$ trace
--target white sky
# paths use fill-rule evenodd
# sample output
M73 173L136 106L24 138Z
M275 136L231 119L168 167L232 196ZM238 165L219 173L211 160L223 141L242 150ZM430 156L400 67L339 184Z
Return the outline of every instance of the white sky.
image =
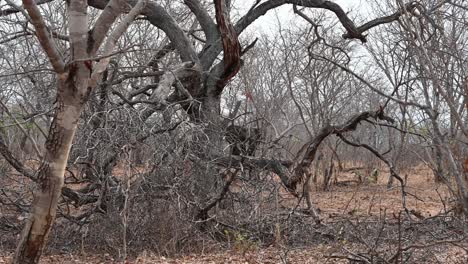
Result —
M292 5L288 4L270 11L265 15L259 18L247 29L245 34L253 33L257 38L259 33L274 36L278 31L278 18L283 26L292 23L301 23L305 25L308 24L303 19L294 14L292 9ZM364 17L371 12L368 0L335 0L334 2L340 5L346 13L349 13L350 17L359 16ZM235 5L241 9L240 12L243 16L249 9L254 2L254 0L235 0ZM222 106L223 115L229 115L229 109L223 107L225 104L224 97L222 100ZM331 11L327 11L331 17L335 16ZM238 95L240 100L244 95ZM373 18L366 18L365 21L372 19ZM358 27L361 23L357 23ZM363 48L361 45L357 47ZM242 5L243 3L247 4Z
M256 31L260 31L267 34L271 33L273 31L277 30L277 16L281 21L281 23L285 25L289 24L293 19L297 24L297 21L300 21L300 18L293 14L292 5L288 4L270 11L265 15L261 17L254 22L253 27ZM369 12L369 6L368 1L362 0L334 0L332 1L338 4L342 7L345 12L351 12L350 15L366 15L362 12ZM246 9L241 12L245 14L250 7L254 1L252 0L237 0L236 5ZM247 3L249 4L242 5L242 3ZM332 16L334 14L329 11Z

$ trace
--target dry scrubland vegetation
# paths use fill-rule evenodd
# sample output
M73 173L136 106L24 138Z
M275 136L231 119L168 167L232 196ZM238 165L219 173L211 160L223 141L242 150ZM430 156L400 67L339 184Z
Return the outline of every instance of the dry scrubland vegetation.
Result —
M314 0L213 1L97 0L24 0L20 2L0 1L0 222L0 263L468 263L468 164L468 3L463 0L372 1L351 10L332 1Z
M165 251L152 252L150 247L140 248L130 256L127 263L280 263L287 260L291 263L348 263L349 261L338 256L347 256L350 251L359 254L371 256L371 249L375 256L391 258L402 248L409 246L415 247L411 252L412 258L425 263L465 263L468 257L463 239L463 222L457 218L446 187L442 184L434 184L432 172L422 165L404 172L412 175L405 186L414 197L410 196L407 203L413 218L412 223L405 223L400 189L387 190L386 184L387 172L383 169L376 182L359 183L357 177L348 173L338 173L337 182L326 191L314 190L312 197L320 211L321 223L316 223L314 219L297 208L297 199L286 192L279 192L273 204L264 204L263 206L274 206L274 220L269 229L269 238L258 239L254 230L240 229L231 232L225 227L218 227L226 236L223 240L217 241L200 233L192 235L201 237L196 238L195 248L187 248L185 253L170 248L175 241L165 241ZM58 219L59 231L67 234L56 234L52 236L52 245L41 263L112 263L119 262L119 254L121 227L111 231L117 234L106 235L105 246L101 249L96 249L96 244L100 244L87 239L90 235L86 232L84 237L79 235L80 231L69 227L67 221ZM2 254L0 261L8 263L11 259L11 251L16 240L11 237L12 230L2 230ZM165 239L176 240L181 238L168 237L175 233L165 229L169 223L154 221L151 228L170 233ZM12 210L10 214L3 214L4 221L17 222L16 213ZM241 192L243 182L237 179L232 189L233 193ZM398 246L398 237L401 233L403 245ZM113 173L122 176L120 168ZM77 238L70 241L70 235ZM67 248L62 248L65 243Z

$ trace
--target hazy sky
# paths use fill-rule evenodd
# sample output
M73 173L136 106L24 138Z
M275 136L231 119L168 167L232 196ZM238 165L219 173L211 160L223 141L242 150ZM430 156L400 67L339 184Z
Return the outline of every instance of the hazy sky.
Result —
M271 31L277 28L277 22L279 17L282 24L286 24L290 23L293 18L296 23L301 20L297 15L293 15L292 6L288 4L274 10L269 11L267 14L257 20L253 25L256 31L260 30L267 34ZM365 12L368 8L367 1L363 0L335 0L334 2L338 4L343 8L345 12L351 12L351 15L360 13ZM245 14L250 7L254 0L237 0L236 2L237 6L241 6L245 8L242 13ZM241 5L241 3L248 3L250 4ZM331 11L329 11L331 15L333 15Z

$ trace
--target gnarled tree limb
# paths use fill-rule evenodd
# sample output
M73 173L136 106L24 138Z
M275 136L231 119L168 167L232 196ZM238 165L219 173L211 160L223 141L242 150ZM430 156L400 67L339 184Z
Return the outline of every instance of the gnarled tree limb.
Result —
M111 33L108 37L104 46L104 50L103 52L105 56L112 53L116 45L118 40L124 33L133 21L141 12L145 6L147 0L139 0L135 6L131 10L128 14L117 26ZM91 87L95 86L98 80L107 67L110 61L110 56L100 60L93 71L91 77Z
M407 4L406 4L405 8L399 10L392 14L387 16L374 19L365 23L357 28L357 31L362 33L372 28L383 24L390 23L397 20L406 12L415 8L417 4L416 2L411 2ZM354 38L353 35L350 32L343 34L343 38L347 39Z
M327 137L332 134L338 135L347 132L355 130L362 120L363 121L372 118L382 120L393 123L393 119L385 115L382 108L374 112L366 111L353 116L346 123L339 125L329 125L322 128L314 138L313 138L303 146L296 157L292 167L293 175L285 184L286 187L291 190L295 190L297 184L303 180L306 169L311 166L321 142Z
M297 195L296 190L297 184L304 181L304 177L309 177L307 170L311 165L320 146L324 139L331 135L340 135L343 133L352 131L356 129L360 122L372 118L378 120L383 120L394 124L394 119L385 115L382 108L376 111L366 111L352 116L349 120L342 124L338 125L329 125L322 128L314 137L304 144L297 154L293 161L285 160L259 159L259 158L244 156L219 157L213 160L215 163L221 166L227 167L242 163L242 166L252 168L262 168L273 172L278 175L284 185L292 194ZM396 173L396 179L400 178Z
M224 0L215 0L216 19L221 36L222 40L224 55L223 53L224 63L224 70L219 81L217 82L217 86L219 95L230 79L234 77L240 69L240 59L241 49L236 30L234 28L231 23L227 9L226 4Z

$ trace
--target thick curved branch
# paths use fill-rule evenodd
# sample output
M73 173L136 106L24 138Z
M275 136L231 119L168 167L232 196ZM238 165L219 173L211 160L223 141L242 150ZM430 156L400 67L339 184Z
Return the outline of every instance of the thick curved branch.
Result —
M355 115L343 124L337 125L329 125L322 128L314 137L304 144L295 157L294 161L284 160L265 159L246 156L242 156L219 157L213 159L213 162L224 167L234 167L241 163L243 167L254 168L260 168L276 173L287 190L294 195L298 195L296 191L297 184L303 181L307 174L307 169L310 167L321 144L327 137L334 134L339 136L343 133L355 130L360 123L371 118L378 120L383 120L390 123L394 123L394 120L384 114L383 109L372 112L367 111ZM402 178L397 175L395 170L393 176L399 180ZM380 155L379 157L384 158Z
M219 36L218 31L216 25L205 9L201 6L199 1L197 0L184 0L184 2L189 8L196 17L202 29L205 34L207 43L211 43L215 41L218 37Z
M265 15L270 10L285 4L292 4L305 7L325 9L334 12L342 25L346 30L346 34L343 34L343 38L348 39L358 39L366 43L366 36L362 34L368 30L379 25L395 21L406 11L400 10L388 16L374 19L357 28L351 19L347 15L341 7L341 6L331 1L317 0L270 0L259 5L255 8L250 10L236 25L236 29L239 34L244 30L252 23L261 16ZM411 10L416 4L414 1L406 5L406 10Z
M36 31L36 35L43 49L46 53L50 62L56 73L60 74L65 72L65 65L63 60L60 54L57 49L52 37L39 10L39 9L34 0L23 0L23 4L30 17Z
M362 33L374 27L384 24L390 23L395 21L399 19L402 15L411 10L415 8L417 4L416 2L411 2L407 4L406 3L405 8L399 10L392 14L387 16L374 19L365 23L357 28L357 31ZM353 37L349 32L345 34L344 33L343 38L348 39L353 38Z
M125 0L110 0L98 18L95 24L89 33L88 46L88 53L93 56L97 51L103 42L104 39L112 25L116 20L122 11L123 7L125 4Z
M310 8L320 8L329 10L335 13L343 26L346 30L346 33L342 36L345 38L354 38L359 39L363 42L367 41L363 33L373 27L393 21L393 15L386 17L374 19L366 23L362 27L357 27L347 15L340 6L330 1L320 0L270 0L260 4L258 0L254 4L244 16L235 24L234 28L239 35L256 20L271 10L286 4L290 4ZM202 65L205 70L209 69L219 54L222 50L221 43L215 43L204 48L200 55L200 60Z
M317 135L306 143L305 143L296 156L294 163L290 169L295 174L284 183L287 188L294 191L298 183L299 183L304 179L305 170L311 166L320 145L326 137L333 134L338 135L347 132L355 130L362 120L363 121L372 118L380 120L384 120L393 124L393 119L385 115L382 108L373 112L366 111L352 117L346 122L340 125L334 125L336 126L329 125L320 129Z
M132 8L126 17L122 20L108 37L104 46L103 54L106 56L112 53L117 43L118 39L122 36L133 21L141 12L144 8L147 0L139 0L136 5ZM107 67L110 61L111 57L107 57L100 60L95 67L92 73L90 82L92 88L97 84L98 80Z
M337 17L347 32L344 36L345 38L352 39L359 39L363 43L367 42L366 37L363 33L365 31L360 31L355 25L353 21L349 18L342 8L337 4L333 2L329 1L324 1L324 3L318 8L323 8L331 11L334 12Z
M240 33L248 27L252 23L261 16L265 15L268 11L278 7L285 4L294 4L300 6L312 8L320 8L329 10L335 13L338 18L345 29L351 38L359 39L364 42L366 41L364 36L362 34L356 27L354 23L347 15L339 5L335 3L330 1L318 0L271 0L261 4L257 7L251 10L237 23L236 28L237 32Z
M145 9L142 11L142 15L145 15L148 20L151 24L164 31L179 53L183 61L192 61L198 63L199 61L198 57L190 41L174 19L162 6L156 3L156 1L149 1L146 5ZM99 9L104 9L109 1L110 0L88 0L88 4L93 7ZM133 6L136 4L136 0L127 1L127 5Z

